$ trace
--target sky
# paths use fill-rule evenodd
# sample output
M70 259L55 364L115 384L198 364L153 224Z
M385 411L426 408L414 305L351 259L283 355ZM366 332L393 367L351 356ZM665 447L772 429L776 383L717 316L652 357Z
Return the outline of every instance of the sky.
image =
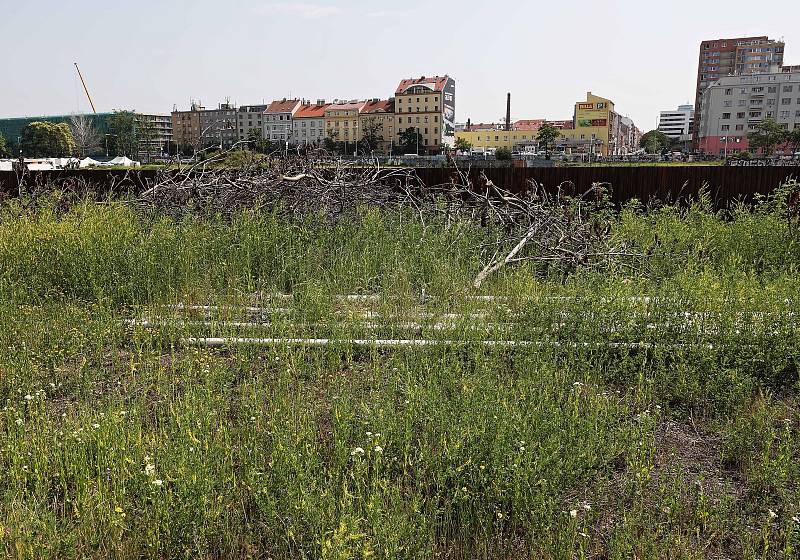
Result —
M133 109L141 112L168 113L175 107L187 109L192 98L211 108L227 99L240 106L291 96L316 100L390 97L402 78L448 74L456 80L456 121L495 122L505 117L505 93L512 92L512 118L571 119L574 104L589 92L612 99L619 113L632 117L642 130L654 129L659 112L693 100L699 45L703 39L756 35L786 40L785 63L800 65L800 0L773 0L767 9L754 9L752 0L675 0L539 1L309 0L305 2L174 0L49 0L23 1L0 0L0 117L91 112L72 62L78 62L98 111Z

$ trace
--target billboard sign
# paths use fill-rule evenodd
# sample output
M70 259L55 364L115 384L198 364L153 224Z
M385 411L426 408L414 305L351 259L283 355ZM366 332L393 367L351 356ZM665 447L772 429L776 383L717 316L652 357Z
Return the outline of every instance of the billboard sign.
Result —
M455 80L449 77L444 87L443 96L442 112L443 118L443 136L453 136L455 133Z

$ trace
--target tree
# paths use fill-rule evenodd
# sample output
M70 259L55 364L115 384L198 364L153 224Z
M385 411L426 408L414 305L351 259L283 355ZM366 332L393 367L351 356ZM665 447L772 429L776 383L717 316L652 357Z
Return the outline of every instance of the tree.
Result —
M409 127L402 132L399 137L399 143L404 153L418 153L419 147L423 142L423 136L413 127Z
M788 132L783 128L772 118L767 118L757 124L755 130L747 134L750 149L762 149L765 156L769 155L774 151L775 147L785 142L788 136Z
M555 141L561 136L560 130L550 123L545 121L538 130L536 138L540 145L544 145L547 160L550 156L550 148Z
M364 119L362 126L362 138L360 142L360 146L363 153L368 154L374 150L379 148L380 143L383 137L383 124L374 117Z
M796 153L800 147L800 128L795 127L791 132L787 132L786 140L792 148L792 154Z
M507 147L503 146L496 149L495 154L495 158L500 161L508 161L512 159L512 151Z
M265 154L270 153L274 149L272 144L268 140L264 138L262 131L258 129L251 129L248 133L247 141L250 150L258 153Z
M34 121L24 127L21 134L21 148L24 154L30 157L67 157L75 151L75 143L69 127L66 123L55 123L44 121Z
M138 154L139 141L137 133L137 121L134 112L130 111L115 111L107 120L107 124L109 132L109 147L114 156L126 156L132 158L136 158Z
M8 157L10 154L4 137L1 133L0 136L0 157Z
M472 143L470 143L465 137L460 137L456 139L454 146L458 152L469 152L473 147Z
M656 130L652 130L642 135L640 142L640 148L642 148L649 154L661 153L667 150L672 146L673 140L663 132Z
M95 129L92 120L84 114L75 114L70 117L70 129L75 142L76 156L84 157L95 152L100 146L100 136Z

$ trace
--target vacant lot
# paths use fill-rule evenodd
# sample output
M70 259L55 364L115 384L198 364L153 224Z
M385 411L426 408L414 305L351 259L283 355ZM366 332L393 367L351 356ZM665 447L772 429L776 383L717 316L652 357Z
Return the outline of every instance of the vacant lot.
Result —
M493 253L487 229L471 223L366 209L330 224L322 218L291 220L269 210L240 211L228 218L168 218L117 202L64 204L60 199L7 201L0 217L0 539L2 555L17 558L742 558L796 558L800 542L800 403L798 399L798 337L800 233L780 195L753 207L715 215L702 202L689 209L629 207L611 217L610 236L646 257L640 266L609 265L559 270L533 260L502 267L475 290L473 280Z

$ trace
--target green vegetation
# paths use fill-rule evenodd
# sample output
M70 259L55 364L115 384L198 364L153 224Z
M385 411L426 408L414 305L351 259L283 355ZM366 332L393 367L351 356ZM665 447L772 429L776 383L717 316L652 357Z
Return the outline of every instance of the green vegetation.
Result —
M56 124L44 121L35 121L23 127L21 138L21 147L25 156L34 158L45 157L69 157L75 152L75 143L69 125L65 123Z
M787 203L793 184L753 207L715 214L704 196L690 208L628 206L614 218L611 235L630 240L650 257L646 268L549 273L532 261L500 269L478 293L501 299L474 299L468 286L492 251L479 249L494 233L471 224L368 209L334 225L321 217L289 222L270 209L252 209L229 220L189 217L176 221L120 201L84 202L61 198L5 201L0 216L0 549L8 558L470 558L796 558L800 544L800 405L798 401L798 338L800 231ZM210 349L187 344L187 336L328 338L340 341L324 347L286 343ZM351 339L430 339L439 345L386 348L352 345ZM535 341L531 346L485 346L486 340ZM377 294L377 300L342 300L337 294ZM174 307L178 304L218 305L211 310Z
M656 130L652 130L642 135L640 142L640 148L643 148L647 153L652 154L662 153L671 149L676 145L676 141L671 138L661 131Z
M472 143L470 143L466 138L460 137L455 140L454 147L456 151L463 153L468 153L473 147Z
M761 149L765 155L771 155L778 145L788 142L798 143L798 131L789 132L772 118L767 118L758 123L755 130L748 133L748 137L749 147L755 150Z
M560 130L550 123L545 121L539 129L537 133L537 141L541 144L539 145L545 148L546 156L549 160L550 149L555 141L559 138L561 134Z
M512 159L512 153L510 148L504 146L498 147L495 152L495 158L499 161L508 161Z
M6 141L6 140L2 134L0 134L0 157L6 157L10 154L8 148Z

